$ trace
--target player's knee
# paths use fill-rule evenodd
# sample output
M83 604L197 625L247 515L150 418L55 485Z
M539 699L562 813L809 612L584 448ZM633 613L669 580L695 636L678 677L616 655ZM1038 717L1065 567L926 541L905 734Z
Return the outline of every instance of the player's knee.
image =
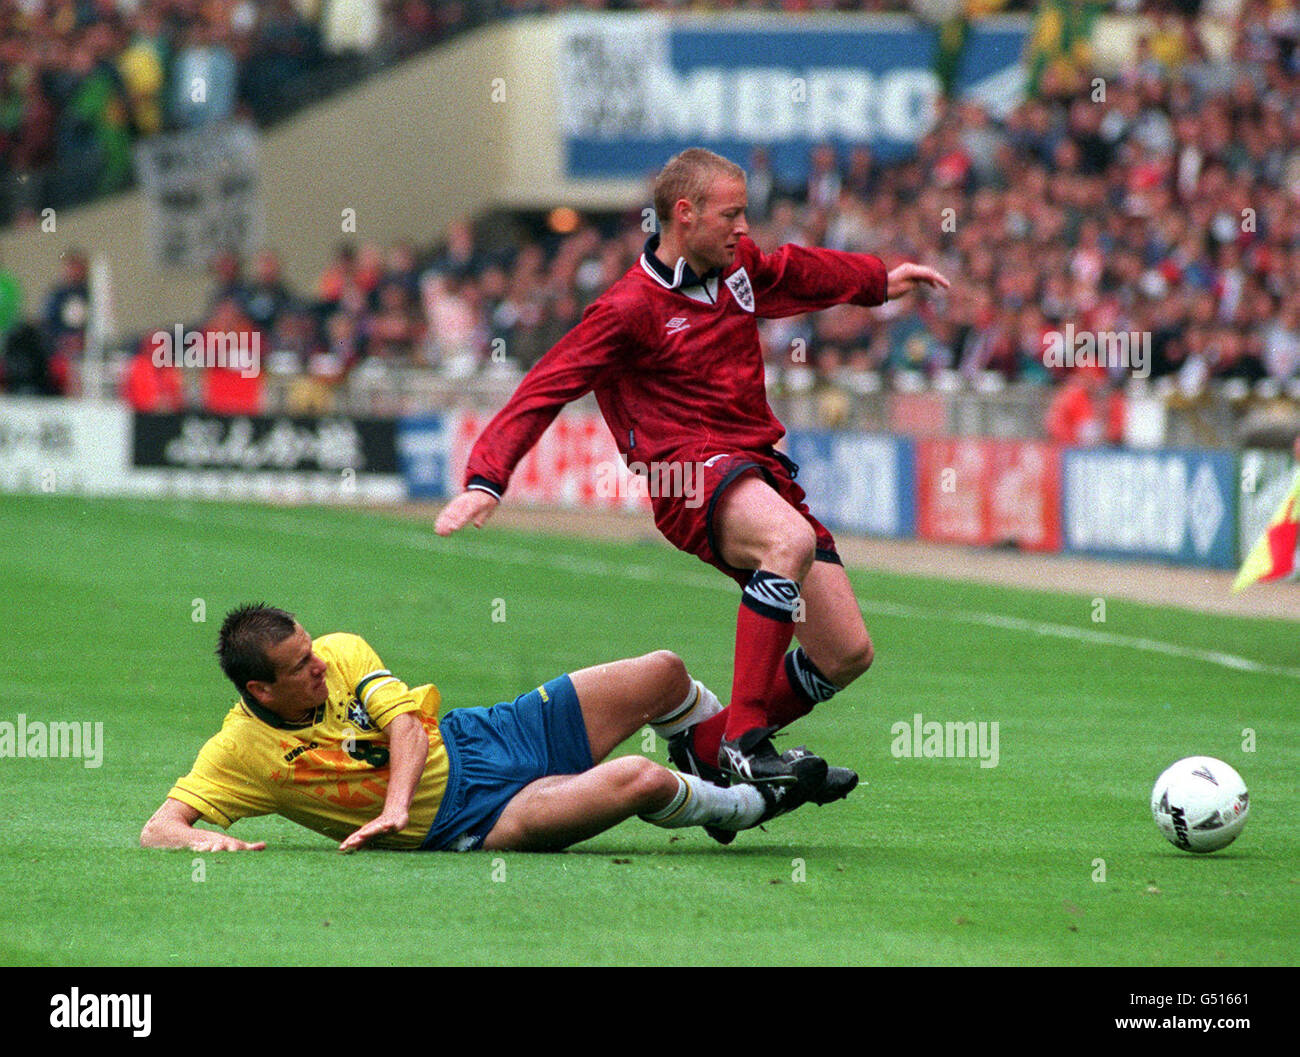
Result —
M675 772L650 760L644 760L649 766L641 770L636 779L638 799L641 804L648 806L659 806L669 801L677 795L681 781Z
M673 651L666 649L662 649L651 652L648 656L656 666L665 683L674 681L684 683L689 679L685 662Z
M639 811L649 810L674 796L678 788L678 779L673 772L643 756L627 756L611 762L614 769L612 777L618 784L630 806Z
M645 660L652 674L650 684L657 689L654 715L646 715L646 720L662 714L662 710L674 707L682 701L690 688L690 677L684 661L671 650L661 649L646 655Z
M816 554L816 534L812 526L801 518L786 523L767 540L763 567L801 582L810 570Z

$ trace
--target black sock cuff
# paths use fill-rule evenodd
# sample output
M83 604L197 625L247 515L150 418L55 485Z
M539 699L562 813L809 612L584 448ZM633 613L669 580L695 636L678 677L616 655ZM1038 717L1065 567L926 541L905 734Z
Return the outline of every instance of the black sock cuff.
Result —
M793 622L796 610L800 603L800 588L797 582L764 570L756 570L742 591L742 604L761 615L774 620L788 623Z
M786 674L791 686L800 693L812 704L818 704L828 700L841 689L829 680L808 657L801 645L785 656Z

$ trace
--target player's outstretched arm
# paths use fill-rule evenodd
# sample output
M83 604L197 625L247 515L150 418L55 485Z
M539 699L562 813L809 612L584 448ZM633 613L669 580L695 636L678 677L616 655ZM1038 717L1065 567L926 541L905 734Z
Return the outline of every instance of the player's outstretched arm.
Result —
M388 789L382 813L352 833L339 846L340 852L349 853L358 849L374 838L385 833L399 833L409 825L409 810L427 761L429 744L428 737L421 723L412 712L396 716L385 730L389 740L390 756Z
M264 850L265 842L249 843L225 834L197 828L192 824L200 818L200 813L189 805L169 797L144 826L140 838L141 846L147 848L184 849L201 852L217 851Z
M449 536L471 522L477 527L481 528L499 504L497 499L487 492L480 489L470 489L463 492L451 501L440 513L435 524L435 532L441 536Z
M949 280L936 270L927 266L910 263L904 263L888 272L886 300L892 300L902 296L921 286L949 288L951 284Z

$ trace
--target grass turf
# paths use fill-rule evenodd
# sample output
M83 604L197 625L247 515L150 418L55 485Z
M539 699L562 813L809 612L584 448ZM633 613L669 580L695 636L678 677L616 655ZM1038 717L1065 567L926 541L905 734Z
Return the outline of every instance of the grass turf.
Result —
M279 818L243 820L231 832L271 844L266 853L231 855L141 851L138 830L219 723L233 696L211 653L224 609L253 598L292 608L310 631L355 630L409 683L438 682L447 708L511 698L561 671L666 646L726 697L737 593L728 579L667 548L484 530L440 541L423 522L358 510L34 496L0 498L1 720L102 721L103 766L72 759L1 759L0 963L25 965L725 963L782 964L1249 965L1296 964L1300 736L1295 622L1207 616L1107 599L1104 623L1092 598L857 571L852 575L877 647L878 662L861 682L795 726L796 740L862 773L863 783L845 803L798 811L721 849L698 830L664 831L633 820L564 854L336 854L333 843ZM1175 758L1216 755L1241 770L1252 792L1252 816L1237 843L1211 857L1182 854L1159 837L1147 808L1153 778ZM923 719L999 723L999 760L895 758L892 726ZM1248 670L1210 656L1227 653L1274 670Z

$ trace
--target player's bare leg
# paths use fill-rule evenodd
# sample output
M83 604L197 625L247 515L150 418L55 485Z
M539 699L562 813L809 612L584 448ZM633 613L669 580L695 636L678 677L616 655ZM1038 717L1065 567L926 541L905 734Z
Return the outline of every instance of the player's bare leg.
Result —
M600 764L581 775L545 777L529 784L510 801L497 823L484 840L483 849L555 850L589 838L635 815L664 807L678 791L677 775L645 757L629 756Z
M713 523L722 559L737 569L764 569L799 583L807 575L814 561L816 540L812 526L756 473L740 478L724 491L715 508Z
M807 803L810 797L801 790L762 789L746 784L723 788L664 767L641 756L627 756L603 763L580 775L546 777L531 783L514 797L484 841L483 850L547 851L560 849L595 836L633 816L665 829L699 825L725 845L740 830L752 828Z
M598 762L639 729L677 710L691 695L693 683L681 658L666 649L640 656L585 668L570 675L585 722L593 760Z
M778 726L768 706L779 686L786 651L806 610L799 586L813 568L817 542L815 531L808 521L757 474L746 474L734 482L719 496L713 517L713 529L721 559L735 568L756 570L744 588L737 623L732 695L716 754L718 767L747 781L797 784L812 791L821 787L828 771L825 762L809 754L788 759L777 754L768 737ZM707 760L716 723L709 727L709 744L699 752Z
M849 685L869 668L874 658L874 648L861 613L852 585L843 566L830 562L816 561L802 584L802 596L805 602L805 620L795 624L795 636L811 660L830 682L840 689Z
M713 785L691 774L681 774L637 755L600 763L602 758L647 723L667 737L721 711L720 701L688 674L681 659L669 651L658 652L583 669L571 675L596 765L584 774L545 777L527 785L511 801L484 842L483 849L553 850L583 841L635 815L665 829L699 825L724 844L735 834L805 803L802 797L777 798L748 786L728 788Z
M871 644L843 567L816 559L816 533L803 517L758 476L741 477L719 500L713 528L724 560L735 567L760 570L746 590L756 587L770 597L773 586L791 598L788 624L781 612L768 612L744 599L739 613L732 707L670 740L670 755L679 769L724 782L742 769L733 765L722 770L726 757L762 755L760 766L772 775L791 774L815 803L829 803L845 796L857 785L857 775L847 768L829 767L801 746L777 756L767 735L810 711L864 671L871 661ZM820 669L808 654L808 641L832 674ZM800 648L785 654L794 633L800 637ZM745 703L745 711L733 710L738 701Z

